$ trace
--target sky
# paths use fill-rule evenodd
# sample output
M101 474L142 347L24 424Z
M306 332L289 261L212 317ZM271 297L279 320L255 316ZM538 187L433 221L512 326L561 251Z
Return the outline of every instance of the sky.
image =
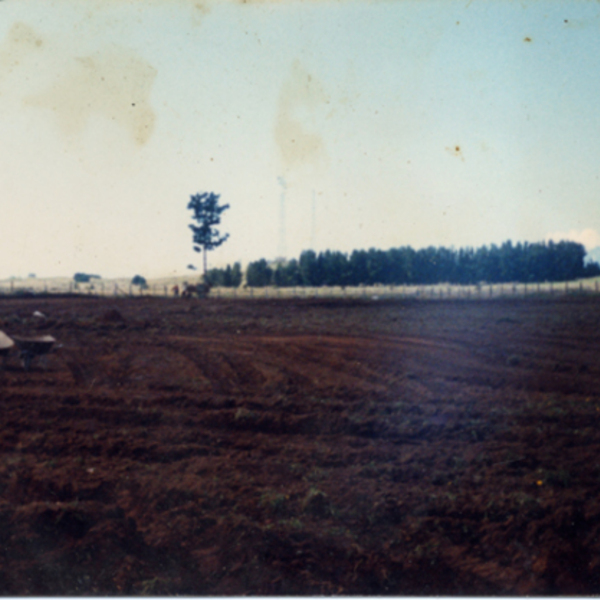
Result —
M460 248L512 242L572 239L591 249L600 245L600 3L576 0L293 0L0 0L0 276L70 276L79 271L108 277L185 275L187 264L202 265L201 256L192 250L190 195L214 191L231 207L222 214L221 232L230 233L228 241L208 255L209 266L281 257L297 258L303 249L326 250L442 246Z

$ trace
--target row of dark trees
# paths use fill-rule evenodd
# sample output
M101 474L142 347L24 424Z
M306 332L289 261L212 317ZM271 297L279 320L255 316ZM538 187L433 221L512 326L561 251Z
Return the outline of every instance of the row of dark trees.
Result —
M238 287L241 285L243 278L243 274L240 262L236 262L233 266L229 265L224 269L214 268L208 270L206 276L208 283L213 287L217 286L222 287Z
M263 258L248 265L246 275L247 285L254 287L273 285L281 287L300 286L349 286L382 284L387 285L448 283L457 284L564 281L600 274L600 267L596 262L584 264L586 252L583 245L572 241L528 243L513 244L509 240L500 246L454 249L434 246L418 250L406 246L385 251L374 249L353 251L350 255L337 251L326 251L318 254L311 250L302 252L298 260L280 261L270 264ZM203 252L204 276L212 286L237 287L243 281L240 263L221 269L207 270L207 252L221 245L228 238L228 234L221 236L216 227L220 223L221 213L228 209L229 205L219 206L219 194L204 192L192 196L187 207L193 211L194 224L189 225L193 232L194 251Z
M349 254L336 251L315 252L311 250L302 252L298 260L280 261L270 264L264 259L249 263L247 269L247 285L254 287L273 285L281 287L310 286L348 286L382 284L390 285L447 283L458 284L561 281L600 275L600 266L596 263L584 264L585 250L582 244L566 241L559 242L519 243L508 241L499 246L454 249L430 247L418 250L408 247L394 248L386 251L374 249L356 250ZM223 270L212 269L213 277L224 277Z

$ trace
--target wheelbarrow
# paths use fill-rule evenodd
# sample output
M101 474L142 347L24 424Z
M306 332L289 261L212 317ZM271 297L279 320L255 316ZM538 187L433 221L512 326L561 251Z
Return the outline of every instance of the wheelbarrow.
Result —
M3 358L3 363L6 363L7 358L9 353L15 345L14 341L7 335L2 331L0 331L0 354Z
M40 356L44 356L51 351L52 348L56 341L55 338L49 335L44 335L42 336L34 336L30 337L16 336L12 338L18 349L20 357L23 362L23 366L26 371L29 369L34 358Z

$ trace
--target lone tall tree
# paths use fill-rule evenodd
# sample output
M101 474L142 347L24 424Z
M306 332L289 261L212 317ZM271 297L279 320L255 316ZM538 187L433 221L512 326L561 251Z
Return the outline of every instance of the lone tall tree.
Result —
M219 200L220 196L212 192L206 192L198 194L192 195L187 208L193 210L194 213L192 217L197 223L188 225L193 232L194 251L199 252L204 251L203 262L203 273L205 278L207 273L207 251L212 250L220 245L228 239L229 234L221 235L215 226L220 224L221 217L221 213L230 207L227 205L219 206Z

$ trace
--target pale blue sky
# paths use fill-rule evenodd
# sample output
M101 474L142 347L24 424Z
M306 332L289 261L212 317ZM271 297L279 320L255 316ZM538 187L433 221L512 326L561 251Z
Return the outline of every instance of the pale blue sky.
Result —
M600 4L581 1L351 1L258 2L163 0L140 2L121 0L5 0L0 3L0 254L0 277L69 275L79 270L109 276L185 274L188 262L202 263L192 249L187 202L192 193L215 190L230 207L221 224L231 239L208 257L211 265L276 257L283 249L289 258L308 248L350 251L355 248L442 245L461 246L567 237L600 246ZM279 177L285 182L285 239L281 238Z

